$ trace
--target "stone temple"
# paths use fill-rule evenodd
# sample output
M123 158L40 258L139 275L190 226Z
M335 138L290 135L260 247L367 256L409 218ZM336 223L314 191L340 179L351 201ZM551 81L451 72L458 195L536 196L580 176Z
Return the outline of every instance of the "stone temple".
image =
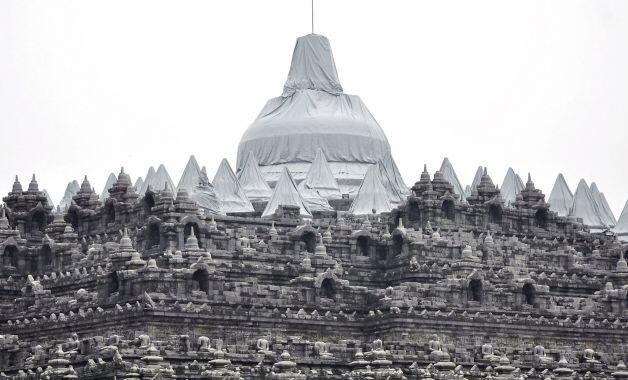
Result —
M283 96L269 103L241 140L236 170L223 160L212 182L192 156L176 189L164 166L135 182L122 169L101 196L85 177L81 184L70 181L61 207L55 209L34 175L27 187L16 178L0 212L0 379L542 379L628 379L628 265L625 258L628 247L600 218L592 204L604 196L583 187L570 203L565 200L570 194L560 183L553 196L562 201L563 215L555 212L529 176L525 184L513 173L508 173L507 202L484 167L465 194L449 160L431 175L425 167L411 188L403 186L384 134L359 99L342 93L327 39L313 35L299 38ZM589 226L573 209L584 209L597 226ZM628 224L628 211L616 222L623 232Z

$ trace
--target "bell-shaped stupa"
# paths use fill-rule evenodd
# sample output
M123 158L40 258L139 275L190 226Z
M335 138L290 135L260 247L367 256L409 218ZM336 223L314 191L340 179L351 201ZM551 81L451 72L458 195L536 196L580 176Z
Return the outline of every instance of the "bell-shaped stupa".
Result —
M239 144L237 163L238 170L242 169L249 153L252 152L267 182L273 187L280 175L286 165L298 183L305 178L320 148L323 152L343 194L355 195L368 169L380 160L392 160L389 143L382 129L358 96L345 94L339 81L329 41L322 35L310 34L297 39L290 70L281 96L269 100L256 119L245 132ZM387 166L396 167L391 161Z

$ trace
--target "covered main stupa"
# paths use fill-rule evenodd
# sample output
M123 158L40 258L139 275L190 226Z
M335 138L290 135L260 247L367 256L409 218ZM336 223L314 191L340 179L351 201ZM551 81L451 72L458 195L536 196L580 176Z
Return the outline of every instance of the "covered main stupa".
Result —
M242 170L249 153L252 152L267 182L273 187L280 175L283 165L287 167L297 183L304 180L319 149L323 152L342 193L354 197L368 169L380 160L388 160L385 166L396 168L390 153L390 146L382 129L358 96L345 94L339 81L329 41L322 35L310 34L299 38L294 49L290 71L281 96L269 100L256 119L245 132L238 146L237 170ZM400 173L395 173L396 178L401 178Z

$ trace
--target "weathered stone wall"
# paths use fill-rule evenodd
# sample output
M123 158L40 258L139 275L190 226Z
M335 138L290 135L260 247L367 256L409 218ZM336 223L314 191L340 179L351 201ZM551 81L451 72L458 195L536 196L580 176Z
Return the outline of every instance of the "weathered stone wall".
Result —
M389 214L359 219L341 213L302 220L288 208L271 221L254 215L203 216L183 192L175 196L168 191L137 197L123 172L103 205L96 199L87 180L66 213L53 213L32 182L27 193L15 184L0 218L0 369L6 378L27 379L62 378L355 378L521 379L569 378L621 378L628 349L628 265L622 256L628 248L608 234L592 234L579 221L559 217L549 211L542 195L530 182L512 206L505 206L487 177L468 201L459 201L442 180L423 175L406 202Z

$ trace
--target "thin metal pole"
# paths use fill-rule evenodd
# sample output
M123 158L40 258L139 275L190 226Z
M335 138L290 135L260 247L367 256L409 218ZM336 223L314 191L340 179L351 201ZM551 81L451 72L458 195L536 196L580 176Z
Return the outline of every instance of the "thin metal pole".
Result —
M312 34L314 34L314 0L311 0L311 24Z

